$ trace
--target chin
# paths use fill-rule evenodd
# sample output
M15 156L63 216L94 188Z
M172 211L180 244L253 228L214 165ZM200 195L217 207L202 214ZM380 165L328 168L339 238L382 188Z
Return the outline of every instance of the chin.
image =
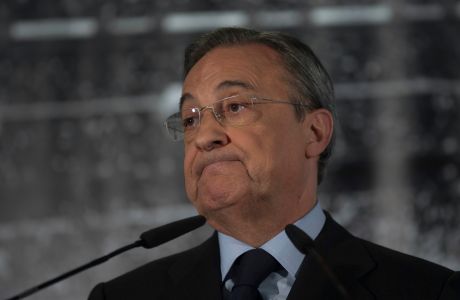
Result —
M228 197L214 197L210 198L206 197L203 197L198 199L194 204L198 211L204 215L216 212L224 209L232 205L232 201L229 200Z
M243 198L239 193L237 193L233 190L214 190L213 192L207 191L203 193L198 192L195 201L191 201L200 214L206 217L212 215L225 213L226 210L238 204Z

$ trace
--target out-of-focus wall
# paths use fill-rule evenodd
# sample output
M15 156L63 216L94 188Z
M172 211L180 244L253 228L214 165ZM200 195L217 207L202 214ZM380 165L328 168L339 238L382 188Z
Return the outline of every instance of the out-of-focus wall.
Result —
M455 269L460 269L460 229L457 216L460 212L460 40L460 1L280 1L270 0L248 1L70 1L24 1L0 2L0 298L4 298L135 240L141 231L196 213L187 201L183 188L181 144L169 142L162 132L162 119L176 109L181 87L182 55L185 46L200 34L220 26L246 26L258 29L282 31L298 37L313 48L330 72L335 83L338 116L336 149L320 194L322 205L355 234L393 248L425 258ZM112 278L150 260L188 248L204 240L212 230L206 227L154 250L135 250L35 295L30 299L84 299L95 284Z

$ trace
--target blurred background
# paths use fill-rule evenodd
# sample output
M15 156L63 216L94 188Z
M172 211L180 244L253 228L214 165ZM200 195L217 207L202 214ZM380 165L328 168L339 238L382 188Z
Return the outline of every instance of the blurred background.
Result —
M321 204L353 233L376 242L460 270L460 177L460 1L413 0L409 1L273 0L230 1L214 0L120 0L114 1L94 0L6 0L0 2L0 298L4 298L133 241L145 230L196 213L185 198L182 175L182 144L168 141L162 131L162 120L176 109L181 90L183 51L187 44L202 33L223 26L243 26L292 34L311 46L326 66L335 82L338 117L336 150L320 193ZM154 250L137 249L35 295L29 299L84 299L95 284L112 278L148 261L198 244L210 234L211 228L204 228Z

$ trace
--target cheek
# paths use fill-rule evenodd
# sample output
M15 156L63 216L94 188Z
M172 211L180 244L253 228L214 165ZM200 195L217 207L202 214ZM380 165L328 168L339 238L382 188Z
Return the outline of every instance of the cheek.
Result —
M193 175L192 169L193 163L193 154L189 151L188 153L186 148L185 150L183 166L184 175L186 192L189 197L193 196L192 195L191 193L193 192L192 189L193 188L194 184L193 184L196 179Z
M303 154L299 152L299 147L293 147L292 142L286 133L280 132L276 132L272 130L261 133L259 136L255 136L252 142L256 150L251 153L254 157L255 164L252 167L253 171L258 174L261 180L270 181L279 180L279 176L285 177L286 174L282 175L286 169L295 167L297 161L299 163L298 157Z
M252 180L260 184L267 180L271 171L273 167L275 156L273 152L273 146L271 142L267 141L267 132L262 132L264 133L254 134L249 136L245 139L241 141L241 148L245 155L245 166L247 170L248 175L252 178Z

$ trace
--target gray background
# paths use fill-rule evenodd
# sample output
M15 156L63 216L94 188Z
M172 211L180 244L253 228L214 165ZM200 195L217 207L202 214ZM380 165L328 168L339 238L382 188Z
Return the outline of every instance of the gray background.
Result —
M338 115L336 150L320 195L323 207L355 234L390 247L434 261L454 269L460 269L460 232L458 222L460 190L460 120L460 1L308 1L280 0L224 1L218 0L188 1L184 0L164 1L125 0L111 1L53 1L12 0L0 2L0 298L4 298L135 240L143 230L196 213L187 201L183 189L181 144L169 142L161 131L162 119L176 109L180 94L183 47L200 34L220 26L247 26L290 33L312 46L335 81ZM205 228L153 250L138 249L35 295L29 299L84 299L93 286L155 258L179 251L203 241L212 230Z

